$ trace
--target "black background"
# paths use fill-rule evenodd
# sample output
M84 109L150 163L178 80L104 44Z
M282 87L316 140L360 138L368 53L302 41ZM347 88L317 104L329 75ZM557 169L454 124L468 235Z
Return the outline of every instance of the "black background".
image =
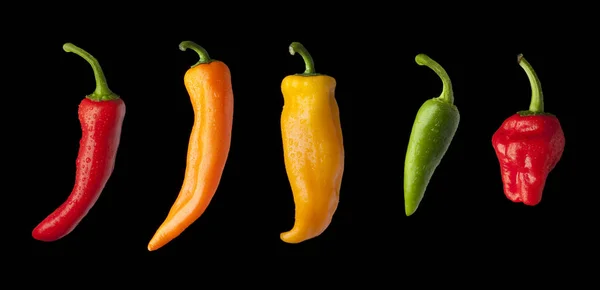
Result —
M100 255L173 256L243 254L311 256L327 254L404 256L430 252L454 252L467 255L495 252L520 253L565 253L588 248L593 243L589 228L598 214L582 209L591 203L591 196L583 194L577 186L577 114L579 106L575 99L575 65L568 56L570 50L584 53L576 43L581 37L559 23L535 33L516 24L508 29L500 23L483 25L486 15L460 23L436 23L407 20L408 11L367 21L361 18L336 20L327 12L293 21L289 19L272 20L260 25L230 15L218 21L188 16L185 22L141 13L133 15L113 13L103 19L87 18L48 17L27 34L19 33L22 42L38 38L34 45L20 49L22 54L31 53L14 72L21 77L13 82L30 93L22 98L28 114L19 114L21 147L31 153L22 155L21 194L24 199L17 234L26 240L31 255ZM339 207L329 228L317 238L296 245L284 244L278 235L293 226L294 206L283 162L279 117L283 104L280 87L283 77L305 70L300 55L291 56L287 48L292 41L301 41L313 56L317 71L337 79L336 96L340 109L346 157ZM235 104L231 152L218 190L205 213L180 236L156 252L148 252L146 245L165 217L181 188L193 113L182 79L186 70L198 60L195 52L178 50L178 43L189 39L204 47L212 58L225 62L231 70ZM73 232L57 242L45 243L30 238L32 229L67 198L73 186L80 130L76 112L81 99L95 89L91 66L77 55L62 51L64 42L72 42L98 58L112 90L124 99L127 109L115 169L98 202ZM491 136L507 116L528 108L531 93L527 76L516 60L522 52L541 78L547 111L558 116L565 132L566 146L563 158L549 176L541 203L534 208L511 202L503 195L498 163L491 144ZM449 149L433 177L419 209L411 218L404 215L402 181L405 151L414 118L422 102L441 93L441 81L434 72L413 62L417 53L425 53L445 67L454 85L455 103L461 114L460 126Z

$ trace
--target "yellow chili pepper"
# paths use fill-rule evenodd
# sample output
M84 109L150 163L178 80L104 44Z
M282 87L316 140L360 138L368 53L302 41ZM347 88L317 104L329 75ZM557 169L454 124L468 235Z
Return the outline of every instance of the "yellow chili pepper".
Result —
M293 194L295 206L295 223L291 230L280 234L281 240L287 243L299 243L318 236L323 233L330 223L338 205L341 184L344 167L344 150L342 132L340 124L339 109L335 97L336 80L332 77L315 72L313 59L301 43L295 42L290 45L289 50L293 56L297 51L303 58L306 66L305 72L301 74L290 75L284 78L281 86L284 102L281 118L281 127L283 143L285 166Z

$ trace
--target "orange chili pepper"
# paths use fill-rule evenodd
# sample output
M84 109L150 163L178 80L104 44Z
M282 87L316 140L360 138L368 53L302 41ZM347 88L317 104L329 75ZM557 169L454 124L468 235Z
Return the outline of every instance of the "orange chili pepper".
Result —
M202 215L208 206L218 187L226 163L230 148L233 117L233 95L230 71L227 65L220 61L211 59L206 51L200 46L190 41L184 41L179 46L180 50L184 51L189 48L197 52L201 59L187 71L184 77L184 83L190 97L195 117L189 143L186 168L183 186L166 219L156 232L148 245L148 251L157 250L178 236L189 226Z

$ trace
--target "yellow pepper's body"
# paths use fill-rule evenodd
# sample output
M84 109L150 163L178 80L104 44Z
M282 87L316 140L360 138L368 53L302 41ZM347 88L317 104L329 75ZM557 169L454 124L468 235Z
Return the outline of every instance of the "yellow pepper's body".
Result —
M286 243L298 243L319 236L329 225L338 206L341 183L344 167L344 150L338 105L335 98L336 82L334 78L324 75L289 75L283 81L281 87L284 100L284 105L281 117L281 127L283 142L285 165L289 181L292 189L295 205L295 224L290 231L281 233L280 238Z

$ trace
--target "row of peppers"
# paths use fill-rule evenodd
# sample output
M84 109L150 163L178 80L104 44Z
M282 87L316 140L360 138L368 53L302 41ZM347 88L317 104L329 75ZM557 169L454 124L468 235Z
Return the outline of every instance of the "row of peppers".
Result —
M294 42L288 47L291 54L300 53L305 63L305 72L284 77L281 86L284 102L281 118L281 128L285 166L295 204L295 221L292 229L279 235L281 240L288 243L298 243L320 236L329 225L338 206L345 157L339 109L335 96L336 81L333 77L316 72L312 57L302 44ZM180 50L193 49L199 56L199 61L184 74L184 81L194 112L194 121L190 137L183 185L167 216L148 244L148 251L157 250L174 239L203 214L218 188L230 148L234 101L230 71L225 63L211 58L205 49L191 41L184 41L179 46ZM62 48L83 57L93 67L97 89L82 100L79 106L79 116L82 132L77 160L75 185L68 199L37 226L32 234L35 239L48 242L60 239L74 230L96 202L113 171L126 109L123 100L110 90L98 61L86 51L68 42ZM529 78L532 94L529 110L517 112L504 121L492 137L492 144L499 162L504 193L509 200L533 206L540 202L547 177L561 158L566 143L559 120L552 114L545 112L541 84L530 64L519 54L518 62ZM411 131L405 159L404 178L405 214L410 217L417 209L435 171L448 149L459 126L460 114L454 103L452 84L448 75L442 66L423 53L415 57L417 64L429 67L441 78L443 88L440 96L425 101L418 111Z

